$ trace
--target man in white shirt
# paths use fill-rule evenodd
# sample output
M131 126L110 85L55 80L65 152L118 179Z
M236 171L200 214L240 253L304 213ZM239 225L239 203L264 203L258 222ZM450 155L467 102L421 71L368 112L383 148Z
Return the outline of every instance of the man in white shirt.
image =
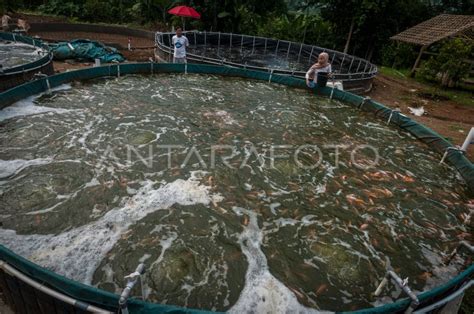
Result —
M176 35L172 37L172 43L174 47L174 51L173 60L174 63L186 63L186 46L187 48L189 46L189 42L186 36L182 35L182 30L179 26L176 30Z

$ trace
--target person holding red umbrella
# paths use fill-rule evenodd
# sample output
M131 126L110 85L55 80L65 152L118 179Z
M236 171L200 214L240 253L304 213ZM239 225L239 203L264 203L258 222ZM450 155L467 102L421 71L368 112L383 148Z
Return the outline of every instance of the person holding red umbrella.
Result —
M189 42L186 36L183 35L181 27L176 28L176 33L177 34L172 37L172 43L174 47L173 62L174 63L186 63L186 47L190 46L189 45Z

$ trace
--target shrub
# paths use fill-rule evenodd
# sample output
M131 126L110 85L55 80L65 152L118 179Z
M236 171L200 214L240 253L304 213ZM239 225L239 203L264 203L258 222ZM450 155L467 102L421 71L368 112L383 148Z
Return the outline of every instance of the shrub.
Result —
M46 14L51 14L69 17L77 17L81 11L81 7L73 2L67 1L53 0L48 2L38 7L39 11Z
M471 41L458 38L443 41L440 47L438 55L430 57L428 61L423 64L419 73L420 76L427 80L440 82L442 86L449 87L456 86L461 80L469 75L470 65L467 60L472 60L474 52L474 43Z
M109 1L93 0L86 0L83 6L83 17L89 20L94 22L99 21L105 21L113 18L113 10L114 6L107 2Z
M383 47L381 51L381 59L382 65L399 69L402 68L408 68L412 66L416 59L417 53L413 45L402 43L398 43L392 42L392 43Z
M304 42L308 44L321 46L322 47L329 47L332 41L330 27L328 23L321 19L321 17L317 15L308 15L297 13L290 13L285 15L273 16L265 23L261 25L258 30L258 35L263 36L299 42Z

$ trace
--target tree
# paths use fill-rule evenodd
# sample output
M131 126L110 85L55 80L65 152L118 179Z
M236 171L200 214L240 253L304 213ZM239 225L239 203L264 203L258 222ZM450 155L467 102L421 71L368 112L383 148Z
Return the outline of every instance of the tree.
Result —
M217 0L196 0L191 2L193 6L197 7L202 14L202 21L206 29L218 30L224 32L238 32L256 34L259 25L266 23L267 19L275 16L279 16L286 13L287 9L284 0L225 0L221 1Z
M378 53L383 46L387 45L389 41L389 37L404 29L432 16L434 13L427 1L399 0L308 0L308 6L317 7L321 13L322 18L330 23L333 34L332 40L336 49L370 59L379 57Z
M23 1L19 0L2 0L0 3L0 10L2 14L6 14L7 13L12 12L20 8L24 5Z
M470 0L441 0L437 6L437 10L441 13L448 13L457 14L470 15L474 14L474 1Z
M445 40L441 45L438 55L431 57L421 68L420 75L429 80L433 80L440 81L442 86L447 87L452 87L456 85L464 78L468 76L470 69L467 59L472 59L474 54L474 42L471 40L466 40L459 38L455 38L453 39Z

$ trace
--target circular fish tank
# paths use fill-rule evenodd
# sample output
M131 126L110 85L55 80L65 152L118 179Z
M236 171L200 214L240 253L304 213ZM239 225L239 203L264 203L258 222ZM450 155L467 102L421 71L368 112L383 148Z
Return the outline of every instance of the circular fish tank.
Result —
M57 86L42 94L21 99L0 111L0 196L0 240L2 245L42 267L71 279L117 294L124 288L124 278L143 262L147 269L142 287L146 301L196 309L234 312L347 311L393 303L404 296L393 286L379 298L372 296L389 265L401 276L409 278L409 285L416 294L444 284L464 270L467 262L466 254L459 254L448 265L443 261L460 239L468 237L470 228L464 223L469 212L467 187L453 167L439 164L440 155L405 130L396 128L338 98L321 97L308 90L256 79L215 75L223 68L192 65L164 65L160 72L181 71L186 73L157 73L153 64L141 64L141 72L154 72L150 75L123 75L127 66L111 66L72 72L48 78L48 86ZM45 78L30 87L31 94L45 89ZM21 88L9 93L9 99L21 97Z
M30 80L38 73L49 75L54 74L52 59L52 55L49 51L49 48L38 40L28 37L12 33L1 32L0 35L0 92L21 84Z
M364 59L337 51L314 45L262 37L228 33L212 32L189 31L183 33L188 38L187 59L191 62L197 62L210 64L225 65L253 70L263 71L282 75L286 75L304 79L306 72L317 60L318 55L322 52L327 52L332 66L334 80L342 83L344 90L361 94L371 90L373 79L377 73L377 66ZM167 32L156 32L156 56L159 61L172 62L173 56L173 48L171 40L175 33Z

